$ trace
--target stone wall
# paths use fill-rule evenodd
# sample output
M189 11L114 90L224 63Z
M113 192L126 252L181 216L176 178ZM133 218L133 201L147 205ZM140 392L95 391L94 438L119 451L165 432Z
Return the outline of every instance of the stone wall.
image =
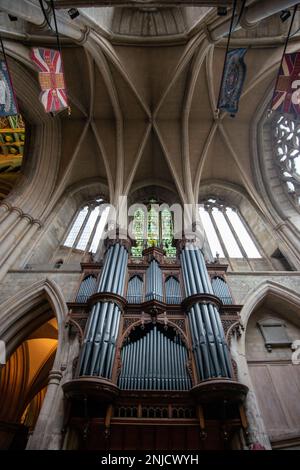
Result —
M62 291L66 302L73 301L77 292L78 285L81 274L81 270L73 271L62 271L58 270L46 271L30 271L26 270L20 271L9 271L0 286L0 304L16 294L17 292L30 287L33 284L46 278L56 282Z
M247 296L254 289L258 287L263 283L267 281L272 281L284 287L292 289L300 294L300 271L286 272L268 272L249 272L245 273L239 272L227 272L227 281L232 293L235 303L240 304L244 304Z

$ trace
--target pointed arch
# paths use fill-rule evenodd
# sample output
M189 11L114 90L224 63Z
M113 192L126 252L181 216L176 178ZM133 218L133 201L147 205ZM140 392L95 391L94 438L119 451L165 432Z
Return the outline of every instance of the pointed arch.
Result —
M54 315L56 318L58 326L58 346L54 366L54 369L59 361L66 335L64 326L67 315L68 309L61 290L55 281L46 278L31 285L31 286L21 290L16 294L0 305L0 337L5 342L7 358L8 358L20 343L35 329Z
M252 289L248 296L240 313L241 318L245 333L241 338L243 351L245 352L246 335L247 331L247 326L249 319L252 314L262 303L268 296L272 296L277 297L284 300L298 309L300 319L300 294L296 291L288 287L282 285L273 281L263 281L259 286Z

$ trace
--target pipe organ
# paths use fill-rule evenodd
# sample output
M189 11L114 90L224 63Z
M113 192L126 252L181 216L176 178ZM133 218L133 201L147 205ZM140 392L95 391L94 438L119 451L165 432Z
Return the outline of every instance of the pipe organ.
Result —
M124 389L161 390L189 390L191 387L191 379L187 370L188 352L180 337L176 336L173 338L168 337L165 332L160 330L156 324L153 327L145 331L141 330L138 339L131 341L127 340L123 347L121 352L122 362L122 369L119 378L119 388Z
M214 277L213 277L211 281L214 294L222 300L223 304L232 304L232 299L230 291L226 282L220 277L216 276Z
M128 303L135 303L137 304L142 303L143 299L143 280L138 276L136 275L132 277L131 278L128 283L127 294L127 299Z
M121 313L119 305L108 298L108 300L104 299L94 304L87 325L79 365L79 375L98 376L107 378L111 377L116 341L118 332ZM121 244L117 243L110 247L106 255L105 261L99 282L97 288L97 292L105 292L123 295L125 280L125 274L128 256L127 250Z
M200 380L215 377L232 377L232 370L228 348L225 337L218 310L212 298L205 298L197 297L197 294L214 294L210 280L205 265L203 255L199 248L194 249L183 249L181 255L181 259L183 270L185 288L187 297L195 296L193 301L188 311L188 316L192 339L194 355L197 366L198 376Z
M166 303L171 304L179 304L182 299L181 297L180 284L179 282L175 277L171 276L166 279L165 286Z
M88 275L88 276L84 278L80 285L76 298L76 302L81 303L86 303L89 298L95 291L97 278L93 275Z
M146 272L146 300L158 300L163 301L163 291L162 274L161 269L157 260L153 259L150 264Z
M131 256L130 241L118 238L107 242L103 264L91 263L83 264L83 279L74 302L69 304L72 331L81 335L80 351L72 380L63 385L65 395L71 402L70 423L78 428L86 443L82 446L93 446L86 435L86 428L98 422L95 433L103 432L97 440L99 448L108 448L104 436L116 436L124 427L137 425L140 432L151 423L146 420L159 416L164 419L165 433L173 427L184 424L192 435L195 448L210 448L209 440L221 435L232 436L245 426L245 420L240 417L240 411L248 389L237 381L224 330L233 333L238 326L238 307L234 306L225 278L226 267L222 265L206 265L202 251L198 248L190 249L185 240L178 241L177 257L167 257L163 249L156 247L146 248L139 260ZM188 414L177 410L190 410ZM125 410L121 415L118 410Z

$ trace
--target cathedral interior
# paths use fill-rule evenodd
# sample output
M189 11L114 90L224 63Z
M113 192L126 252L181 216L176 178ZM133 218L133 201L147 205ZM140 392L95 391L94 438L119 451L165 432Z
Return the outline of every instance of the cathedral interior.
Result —
M300 50L300 12L294 0L71 0L0 0L0 33L5 55L19 108L17 115L0 117L0 363L0 448L14 450L209 450L300 449L300 119L298 114L269 110L284 49L291 54ZM46 114L41 101L38 74L31 55L32 48L57 48L59 38L69 109ZM245 75L236 115L218 107L227 47L244 50ZM179 231L185 212L175 219L173 208L189 208L186 219L193 218L192 230Z

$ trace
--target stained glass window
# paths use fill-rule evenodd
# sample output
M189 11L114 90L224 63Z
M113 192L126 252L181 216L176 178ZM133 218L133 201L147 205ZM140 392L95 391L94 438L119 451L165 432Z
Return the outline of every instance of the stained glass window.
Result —
M166 252L166 257L176 257L176 248L172 246L173 238L173 221L171 212L165 208L160 212L159 207L155 200L150 200L147 215L147 221L145 222L145 215L143 209L137 209L134 214L133 225L133 232L135 240L135 247L132 248L132 255L136 257L141 257L144 246L150 247L155 246L161 246ZM146 231L145 228L145 224L146 222Z
M136 257L138 257L142 256L142 254L144 243L144 236L145 226L144 228L145 220L144 211L141 209L137 209L135 212L134 216L133 225L133 232L135 236L135 245L132 249L132 255Z

